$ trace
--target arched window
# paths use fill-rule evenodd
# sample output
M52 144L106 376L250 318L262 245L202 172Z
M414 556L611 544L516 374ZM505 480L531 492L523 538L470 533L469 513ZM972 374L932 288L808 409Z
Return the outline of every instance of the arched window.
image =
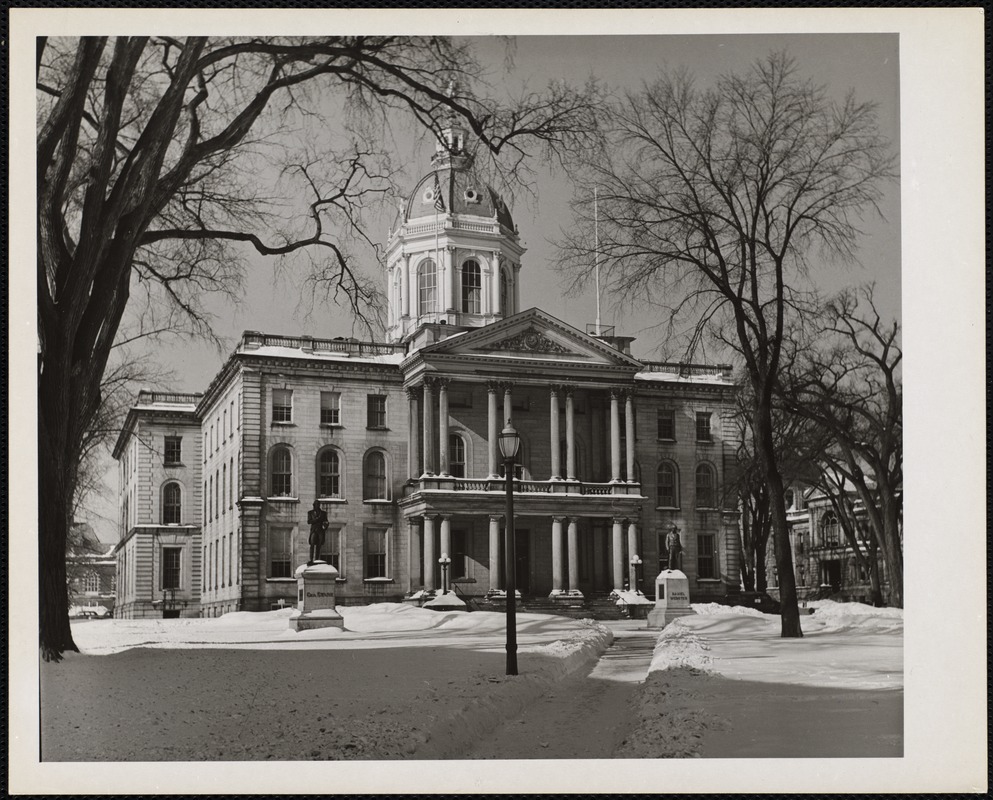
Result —
M419 265L417 274L418 286L419 315L423 316L437 310L436 294L437 286L437 272L435 262L430 259L426 259Z
M286 447L277 447L272 452L270 459L270 496L292 496L292 462L290 450Z
M462 265L461 274L462 298L462 312L476 314L481 313L481 300L482 288L481 271L479 263L473 259L469 259Z
M181 488L179 483L171 482L166 484L163 490L162 515L162 520L163 524L181 524Z
M713 467L708 464L701 464L697 466L695 473L696 495L696 508L716 508L716 482Z
M319 460L319 495L322 497L341 498L340 470L340 460L339 453L333 449L327 449L321 452Z
M658 466L657 477L658 507L668 507L673 508L678 507L678 472L676 466L670 462L664 461Z
M828 547L836 547L840 544L839 525L838 519L833 511L828 511L823 516L821 522L821 545Z
M466 447L464 439L458 434L454 433L449 436L449 465L450 473L453 477L466 478Z
M388 500L387 489L387 473L385 456L381 451L375 450L369 452L366 456L365 461L363 495L364 500Z
M509 314L508 299L509 292L508 281L506 270L500 268L500 312L505 316Z
M86 574L83 585L84 592L100 592L100 577L98 573L94 572L90 572Z

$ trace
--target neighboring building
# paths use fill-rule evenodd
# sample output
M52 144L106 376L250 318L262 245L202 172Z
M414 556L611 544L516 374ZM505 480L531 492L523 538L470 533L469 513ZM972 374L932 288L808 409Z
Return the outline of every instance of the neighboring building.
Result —
M669 527L679 525L693 600L704 600L739 591L737 513L720 507L726 466L735 451L729 418L734 388L730 367L649 363L631 357L629 337L587 334L535 308L520 309L522 247L507 205L474 174L460 131L452 127L407 203L387 249L388 343L247 333L203 395L189 395L181 406L167 396L146 397L132 413L114 455L122 462L123 536L118 552L130 604L154 611L163 535L185 542L179 559L183 597L209 617L235 610L267 610L296 602L295 568L308 559L307 512L316 498L332 520L323 556L339 569L338 603L398 600L418 590L440 588L439 556L451 556L451 578L465 596L497 595L503 586L504 484L496 437L510 418L523 439L515 493L517 587L523 594L573 598L609 592L640 580L651 595ZM198 448L185 451L181 474L158 463L141 443L169 435L195 438ZM190 493L177 527L163 527L152 502L173 481ZM644 562L643 575L635 573L634 555Z
M130 410L113 452L119 464L119 513L121 538L114 550L117 563L118 602L115 616L126 618L198 616L201 580L200 543L201 538L200 515L201 493L198 488L201 473L200 421L195 413L201 394L177 394L141 391L135 406Z
M798 484L787 490L787 519L790 530L790 540L795 566L795 579L801 599L828 598L840 601L873 602L869 572L859 563L834 510L829 497L820 489ZM771 591L778 596L778 577L775 568L775 559L771 552L767 556L767 571ZM877 551L876 558L883 598L889 593L883 554ZM849 499L862 525L869 525L862 503L851 489Z
M86 616L104 617L113 614L116 601L116 560L114 556L114 546L100 541L88 523L73 523L70 538L71 544L66 557L67 576L71 617Z

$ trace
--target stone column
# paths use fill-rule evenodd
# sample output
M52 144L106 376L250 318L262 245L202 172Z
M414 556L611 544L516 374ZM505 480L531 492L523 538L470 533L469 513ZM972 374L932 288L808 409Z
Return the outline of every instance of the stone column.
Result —
M512 393L513 383L507 382L503 384L504 396L503 406L504 418L501 430L512 420Z
M628 482L635 482L635 422L633 396L633 392L629 391L625 395L625 427L626 449L626 478Z
M408 400L409 413L408 450L408 478L417 479L423 472L420 461L422 455L420 439L420 412L418 406L418 390L413 387L409 387L405 390Z
M722 516L722 524L724 535L725 548L724 565L724 573L726 577L728 591L737 594L740 590L740 571L741 557L739 533L739 513L732 511L723 511Z
M568 587L570 591L574 593L579 591L579 567L578 563L579 559L578 538L578 517L570 517L568 524Z
M494 315L504 313L500 306L500 278L502 270L499 252L494 252L493 257L493 262L491 292L491 303L490 310Z
M453 246L446 246L443 257L445 262L446 274L446 278L444 292L446 297L445 310L447 313L457 310L457 304L455 287L457 286L457 278ZM454 324L456 320L448 319L449 324Z
M629 586L633 592L637 587L637 580L636 569L630 562L635 555L640 555L639 551L637 525L635 521L629 521L628 526L628 576Z
M613 583L613 588L618 591L623 589L624 572L623 569L623 544L622 540L624 519L620 518L614 518L612 532L612 567L611 576Z
M497 398L498 384L490 381L487 385L488 405L488 463L489 477L493 479L499 477L498 458L498 439L501 428L499 422L498 397Z
M512 270L513 274L512 294L513 300L513 313L517 313L521 310L520 305L520 264L515 263Z
M440 526L440 550L439 557L443 554L452 557L451 548L451 514L442 514Z
M558 481L561 477L561 463L559 417L559 387L553 385L550 389L550 435L551 457L551 471L550 478Z
M563 593L563 523L564 517L552 517L552 596Z
M450 380L446 378L439 378L437 382L439 398L439 425L438 429L439 441L439 473L443 476L449 476L449 416L447 388Z
M610 389L610 440L611 462L611 482L616 482L620 480L621 463L620 442L619 390L615 389Z
M576 480L576 462L575 431L574 408L574 387L565 387L566 405L566 476L568 480Z
M423 468L425 476L434 474L433 439L434 432L433 409L434 400L433 393L434 380L430 378L425 378L422 403L423 417L422 435L423 441Z
M424 586L425 590L435 590L435 578L436 558L434 550L434 525L435 515L425 515L423 525L424 578Z
M400 266L401 272L401 307L400 312L402 317L409 317L410 301L410 255L404 255Z
M503 518L499 515L490 515L489 520L489 587L491 592L501 589L501 557L502 551L501 544L500 525Z
M410 541L409 546L410 557L408 561L411 573L410 580L410 589L412 590L415 586L423 584L423 533L422 520L411 516L408 520ZM422 578L420 584L414 582L416 577Z

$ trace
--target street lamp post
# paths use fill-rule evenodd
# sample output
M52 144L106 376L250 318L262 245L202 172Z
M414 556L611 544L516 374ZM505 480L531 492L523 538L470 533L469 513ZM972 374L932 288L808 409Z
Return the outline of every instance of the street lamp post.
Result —
M438 562L441 568L442 578L442 593L447 594L449 590L448 577L448 572L451 562L451 558L444 552L438 560Z
M639 592L642 580L642 575L641 571L643 567L643 562L639 555L634 555L631 559L631 563L634 568L634 581L635 585L631 588L636 592Z
M515 536L513 494L513 484L514 466L520 445L520 437L508 418L507 424L499 436L499 445L505 464L506 508L505 541L506 607L506 675L517 675L516 602L516 577Z

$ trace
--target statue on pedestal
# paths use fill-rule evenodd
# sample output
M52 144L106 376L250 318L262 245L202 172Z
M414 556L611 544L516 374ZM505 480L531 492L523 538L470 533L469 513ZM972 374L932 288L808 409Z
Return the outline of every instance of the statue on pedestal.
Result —
M309 538L310 552L309 563L311 564L318 560L324 543L325 532L329 526L329 522L327 514L320 506L319 500L315 500L312 508L308 513L307 521L310 527L310 534Z
M682 548L679 532L679 528L674 524L666 537L666 547L668 555L668 561L667 568L670 570L678 570Z

